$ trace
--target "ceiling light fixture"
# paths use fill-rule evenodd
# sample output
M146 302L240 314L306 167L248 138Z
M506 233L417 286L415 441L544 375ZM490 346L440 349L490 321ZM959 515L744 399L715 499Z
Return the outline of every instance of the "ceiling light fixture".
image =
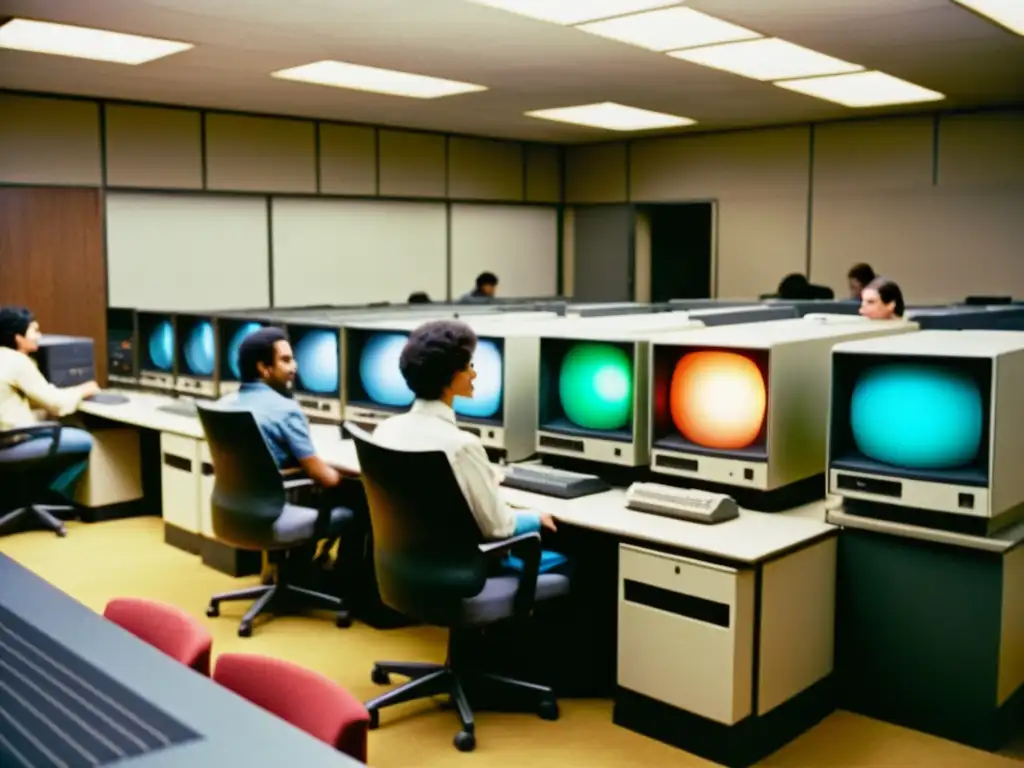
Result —
M13 19L0 26L0 48L131 65L142 64L193 48L192 44L83 27L23 19Z
M1024 4L1019 0L954 0L954 1L1016 34L1024 36Z
M694 125L696 121L688 118L631 107L609 102L559 108L545 109L526 112L526 116L608 130L621 131L637 131Z
M681 0L469 0L480 5L484 5L540 20L563 25L574 25L599 19L604 19L678 4Z
M486 86L336 61L325 60L270 73L272 77L299 82L412 98L429 99L487 90Z
M776 82L776 86L850 107L859 108L937 101L946 98L943 94L877 71L867 71L850 74Z
M758 38L761 34L689 8L673 7L580 25L578 29L588 33L660 52Z
M669 56L761 81L770 81L857 72L863 70L862 66L841 60L783 40L774 38L761 39L669 52Z

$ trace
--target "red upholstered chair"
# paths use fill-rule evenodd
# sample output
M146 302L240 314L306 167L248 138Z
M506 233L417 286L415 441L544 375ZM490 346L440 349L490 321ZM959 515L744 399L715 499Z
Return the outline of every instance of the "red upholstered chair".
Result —
M287 661L258 655L230 653L223 653L218 656L213 675L215 681L320 740L363 763L367 761L367 739L369 715L363 704L342 687L319 674Z
M212 643L212 636L200 622L177 607L153 601L137 598L117 598L108 602L103 616L181 663L206 676L210 675L210 659Z

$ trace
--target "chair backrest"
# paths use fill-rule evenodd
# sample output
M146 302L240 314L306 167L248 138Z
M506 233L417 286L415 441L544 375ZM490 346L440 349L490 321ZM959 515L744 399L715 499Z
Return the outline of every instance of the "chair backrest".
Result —
M246 699L364 764L367 760L367 736L369 715L364 705L338 684L316 673L284 660L249 654L223 653L218 656L213 675L215 681Z
M463 599L479 594L486 582L488 563L479 548L483 538L444 451L415 452L390 449L377 445L368 434L348 422L346 428L355 442L371 518L376 576L382 601L388 606L414 619L443 626L456 622L461 614Z
M181 663L206 676L210 675L210 660L213 637L199 621L177 607L139 598L115 598L106 605L104 617Z
M214 488L211 500L211 517L213 530L218 539L240 548L260 549L274 543L273 525L284 509L287 499L280 472L251 412L199 405L197 409L208 443L214 468Z

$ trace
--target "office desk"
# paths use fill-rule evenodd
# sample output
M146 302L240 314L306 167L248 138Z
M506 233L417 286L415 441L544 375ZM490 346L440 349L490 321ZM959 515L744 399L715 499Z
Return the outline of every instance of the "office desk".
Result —
M990 537L977 537L863 517L840 509L829 511L829 521L840 527L838 568L836 674L840 707L984 749L998 749L1011 734L1012 723L1024 722L1024 522Z
M0 738L0 763L10 766L82 765L111 764L84 760L79 752L72 752L72 762L47 762L38 743L58 756L75 748L64 739L77 736L74 721L64 721L66 710L32 693L38 684L59 686L65 691L78 684L84 695L99 690L108 697L97 699L107 706L107 723L91 732L77 732L78 746L119 747L128 758L117 761L118 766L145 768L219 765L275 768L289 764L337 768L362 765L177 662L92 611L0 553L0 659L6 659L1 677L9 683L0 700L24 688L24 702L36 702L32 711L16 704L0 707L18 720L18 727L7 721L0 729L0 735L27 731L37 742L33 755L10 753L11 763L2 758L12 743ZM43 648L24 645L23 638L37 635L40 646L53 644L53 655L38 653ZM56 733L37 718L42 715L57 728ZM29 671L42 676L34 681L25 678ZM117 736L134 736L126 741Z
M542 657L556 672L568 670L593 687L585 694L615 697L614 722L727 765L749 765L774 751L826 716L834 708L830 684L833 664L836 528L823 522L825 501L779 515L742 510L738 519L716 525L692 523L629 510L622 489L573 500L563 500L512 489L502 489L507 502L553 515L561 529L552 545L568 554L574 565L573 598L547 619ZM205 447L198 421L155 411L165 398L136 395L129 405L89 407L90 413L148 429L168 429L168 436L195 441L199 452ZM344 473L358 476L360 469L353 441L342 439L338 426L313 425L312 436L320 457ZM526 662L536 671L537 654Z

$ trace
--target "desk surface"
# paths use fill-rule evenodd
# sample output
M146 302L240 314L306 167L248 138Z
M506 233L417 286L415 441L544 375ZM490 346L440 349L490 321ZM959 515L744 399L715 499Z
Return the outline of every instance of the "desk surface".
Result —
M997 553L1005 553L1024 544L1024 521L1008 527L989 536L979 536L913 525L848 513L841 508L830 509L827 514L828 522L837 526L886 534L901 537Z
M244 765L255 768L292 764L338 768L363 765L178 663L70 597L8 557L0 553L0 605L95 668L200 736L201 738L119 762L119 766L146 768L178 766Z
M573 500L565 500L504 487L503 494L509 503L545 513L564 523L627 538L688 550L743 563L756 563L807 544L837 530L824 521L826 502L821 501L784 513L770 514L743 510L738 519L714 525L687 522L627 509L623 490L618 489ZM81 410L88 414L135 426L203 439L203 431L198 419L158 411L158 406L171 402L168 396L129 392L130 403L115 405L83 403ZM329 464L346 474L359 475L360 469L354 443L341 437L339 426L314 424L311 433L318 454Z

